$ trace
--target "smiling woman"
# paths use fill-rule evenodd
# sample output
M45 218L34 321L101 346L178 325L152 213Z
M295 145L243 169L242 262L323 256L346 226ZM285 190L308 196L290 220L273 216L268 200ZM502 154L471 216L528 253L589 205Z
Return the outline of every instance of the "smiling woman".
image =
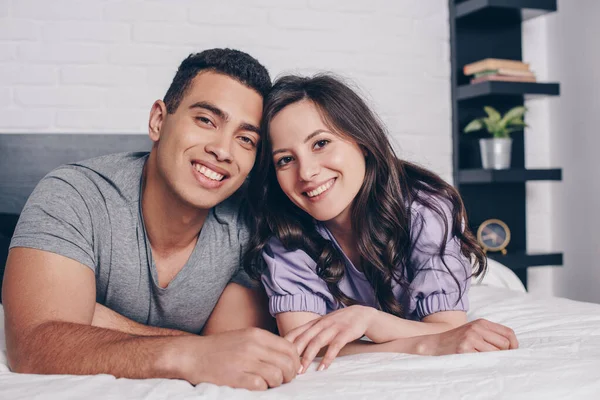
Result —
M432 172L397 158L382 126L363 100L340 80L326 74L311 78L288 76L279 79L266 99L263 122L265 132L256 170L249 185L256 232L245 260L246 269L254 279L261 279L270 298L270 312L277 318L280 334L297 344L304 370L321 349L326 350L320 369L326 368L338 354L385 351L431 354L509 349L519 346L510 328L487 321L478 321L465 325L471 275L480 275L486 268L484 255L468 228L464 207L456 190ZM376 344L352 343L364 335ZM465 341L465 331L475 331L473 340Z

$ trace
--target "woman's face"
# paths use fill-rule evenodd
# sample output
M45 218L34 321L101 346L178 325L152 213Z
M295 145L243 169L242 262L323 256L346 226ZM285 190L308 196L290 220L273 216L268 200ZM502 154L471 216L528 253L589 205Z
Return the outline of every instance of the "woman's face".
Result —
M326 126L313 102L304 100L286 107L273 118L270 124L270 138L273 150L272 155L278 181L283 191L293 203L319 221L335 221L341 225L350 220L350 206L360 189L365 177L365 155L359 146L351 139L335 134Z

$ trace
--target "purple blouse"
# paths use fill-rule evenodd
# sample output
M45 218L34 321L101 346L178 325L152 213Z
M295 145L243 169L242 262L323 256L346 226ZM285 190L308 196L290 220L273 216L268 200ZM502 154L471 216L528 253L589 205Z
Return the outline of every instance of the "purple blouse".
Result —
M467 311L469 306L467 294L469 288L472 269L469 260L460 253L460 242L449 232L447 239L444 258L447 268L437 254L443 237L444 223L438 214L415 201L411 207L412 218L411 233L413 249L409 262L415 276L410 283L410 292L406 293L394 280L392 287L393 292L403 308L405 319L420 320L428 315L443 311ZM262 276L262 282L269 297L269 312L274 316L279 313L293 311L311 312L323 315L343 307L329 291L326 284L316 273L316 262L302 250L288 251L277 238L272 238L263 251L263 256L267 267ZM346 256L330 231L323 224L317 223L317 229L324 238L332 241L334 245L344 256L346 269L344 277L339 281L339 288L345 295L366 306L377 307L377 301L373 290L363 273L358 270ZM438 202L448 219L448 230L451 230L452 218L448 204ZM452 271L460 284L462 295L459 301L459 288L447 269Z

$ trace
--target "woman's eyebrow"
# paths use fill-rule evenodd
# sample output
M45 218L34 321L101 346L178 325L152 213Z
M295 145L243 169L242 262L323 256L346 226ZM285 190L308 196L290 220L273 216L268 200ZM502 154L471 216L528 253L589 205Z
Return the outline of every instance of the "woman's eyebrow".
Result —
M308 142L310 140L314 137L322 133L330 133L329 131L322 129L317 129L306 137L303 142L304 143ZM272 153L273 156L279 153L281 153L287 151L287 149L276 149L278 150L274 150Z

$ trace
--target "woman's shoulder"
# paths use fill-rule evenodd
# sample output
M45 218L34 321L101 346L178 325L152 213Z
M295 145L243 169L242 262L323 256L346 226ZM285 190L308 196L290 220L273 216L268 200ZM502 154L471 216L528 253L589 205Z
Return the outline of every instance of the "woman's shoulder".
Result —
M444 217L451 218L453 211L453 206L451 200L440 195L425 192L421 190L416 193L410 204L410 210L412 217L426 218L430 218L434 216L438 219Z
M263 250L263 257L267 263L273 266L280 265L292 265L306 267L310 268L312 270L316 270L316 261L311 258L304 249L286 247L282 241L277 236L272 236L268 241Z

